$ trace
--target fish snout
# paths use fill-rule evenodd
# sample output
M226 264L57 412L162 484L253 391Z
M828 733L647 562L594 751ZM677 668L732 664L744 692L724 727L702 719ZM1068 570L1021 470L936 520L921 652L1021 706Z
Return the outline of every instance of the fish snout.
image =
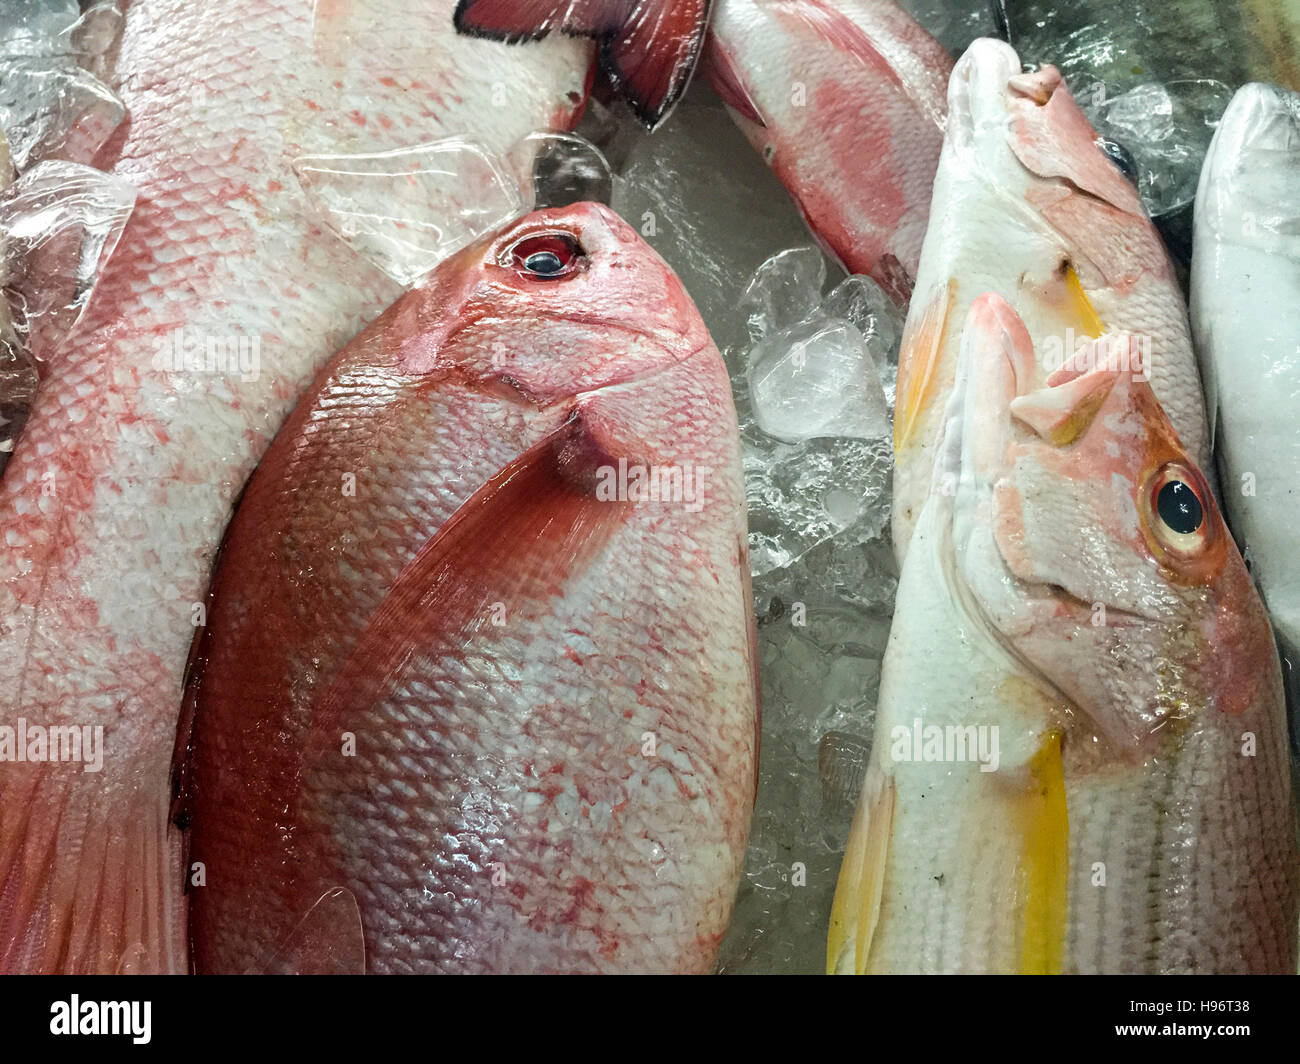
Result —
M949 82L948 101L948 135L958 147L970 147L991 127L1000 141L1004 138L1004 126L1007 115L1007 91L1012 79L1022 75L1022 65L1018 54L1008 43L992 38L980 38L972 43L956 64Z

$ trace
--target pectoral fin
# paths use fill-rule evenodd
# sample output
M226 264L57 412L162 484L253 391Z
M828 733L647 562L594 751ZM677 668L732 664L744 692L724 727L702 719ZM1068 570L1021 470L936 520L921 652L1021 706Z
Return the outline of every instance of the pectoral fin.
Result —
M596 488L597 471L618 463L600 445L580 410L562 426L494 475L483 488L468 499L404 569L370 619L357 644L317 704L312 728L316 734L331 733L336 715L351 707L372 704L418 653L459 653L482 631L494 625L506 630L520 617L537 614L590 564L624 521L633 504L600 498Z

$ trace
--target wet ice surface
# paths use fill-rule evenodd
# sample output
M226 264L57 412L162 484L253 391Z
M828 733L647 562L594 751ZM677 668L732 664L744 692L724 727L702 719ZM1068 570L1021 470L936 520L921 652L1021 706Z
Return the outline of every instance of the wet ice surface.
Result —
M731 973L824 971L826 928L864 751L870 742L880 667L889 627L896 574L887 533L891 456L888 417L901 319L870 280L850 278L811 247L812 240L784 191L706 88L696 86L663 129L648 138L597 110L579 129L604 147L615 169L612 204L676 270L697 303L728 364L740 419L748 497L763 701L760 783L745 871L730 929L720 951L719 969ZM817 405L830 380L845 380L855 367L863 372L850 399L831 411ZM756 379L765 422L785 426L792 439L778 439L761 428L750 381ZM796 370L796 344L813 336L822 340L807 346ZM824 435L804 438L815 420ZM818 760L825 762L828 787L823 786Z

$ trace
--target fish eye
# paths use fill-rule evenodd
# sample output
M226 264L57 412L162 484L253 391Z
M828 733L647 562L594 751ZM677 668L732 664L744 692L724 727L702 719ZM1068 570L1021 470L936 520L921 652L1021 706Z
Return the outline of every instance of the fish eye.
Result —
M574 273L585 256L583 250L575 238L568 234L552 232L532 235L521 240L510 249L506 257L508 264L520 272L537 279L547 281L561 279Z
M1138 180L1138 171L1136 162L1130 151L1118 142L1102 137L1098 137L1096 143L1099 149L1125 177L1130 182L1136 185Z
M1180 462L1169 462L1160 468L1149 481L1144 492L1143 516L1149 540L1163 559L1170 561L1190 561L1203 555L1215 541L1214 525L1210 518L1209 487L1196 469Z
M1193 489L1182 480L1170 480L1160 488L1156 502L1157 513L1166 526L1176 533L1182 535L1190 535L1199 529L1204 519L1203 508Z

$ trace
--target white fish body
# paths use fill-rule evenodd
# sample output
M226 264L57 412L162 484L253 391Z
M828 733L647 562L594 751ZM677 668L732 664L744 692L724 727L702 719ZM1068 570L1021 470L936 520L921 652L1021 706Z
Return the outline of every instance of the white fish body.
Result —
M1274 622L1291 648L1300 648L1300 568L1296 564L1297 515L1300 498L1300 431L1296 430L1300 400L1300 94L1253 82L1240 89L1224 114L1205 161L1197 196L1191 290L1193 327L1206 381L1223 481L1223 497L1233 529L1247 554Z

